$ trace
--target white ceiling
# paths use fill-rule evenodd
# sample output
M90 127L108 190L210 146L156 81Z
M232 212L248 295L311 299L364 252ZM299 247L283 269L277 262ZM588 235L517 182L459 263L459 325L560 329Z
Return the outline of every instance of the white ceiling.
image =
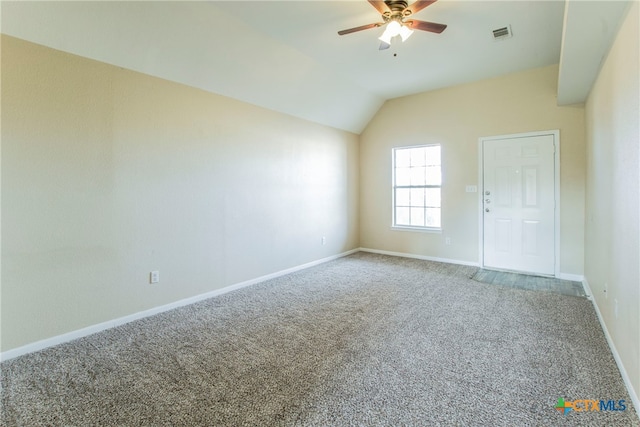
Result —
M617 1L610 1L605 3L594 1L569 1L566 5L558 87L558 105L565 105L583 102L588 94L617 32L624 16L629 7L631 2Z
M592 18L599 8L611 9L611 3L619 6L598 30L604 51L590 56L590 47L585 48L579 31L591 31L585 26L573 25L570 34L563 22L580 23L582 10L577 6L570 22L566 20L564 1L521 0L501 1L469 0L441 0L415 14L416 19L448 24L442 35L419 31L403 44L396 39L389 50L379 51L377 38L384 29L378 28L342 36L336 35L339 30L379 21L379 13L365 0L309 1L263 1L132 2L96 1L62 2L2 1L2 32L17 37L57 49L192 86L323 124L357 133L361 132L385 100L556 63L563 59L562 69L571 74L570 62L579 63L581 71L587 62L596 73L628 2L598 1L588 12ZM588 78L564 97L574 102L582 102L594 80ZM511 25L514 37L494 42L492 30Z

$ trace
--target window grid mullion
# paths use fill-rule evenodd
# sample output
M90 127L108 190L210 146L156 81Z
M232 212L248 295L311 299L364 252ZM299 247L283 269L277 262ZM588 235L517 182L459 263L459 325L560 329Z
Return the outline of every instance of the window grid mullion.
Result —
M435 203L440 206L433 206L434 196L427 195L427 190L436 189L441 191L442 187L441 183L437 185L431 184L410 185L414 178L420 181L426 181L430 178L434 180L441 181L440 177L427 173L430 169L437 168L441 174L441 164L429 154L428 150L433 150L433 146L425 146L421 147L394 148L393 167L394 213L393 224L401 227L440 228L441 197L435 196ZM406 164L407 154L402 150L414 150L409 156L415 155L415 150L424 150L424 154L428 158L417 161L425 163L418 165L413 164L413 158ZM396 160L400 155L402 153L403 162L401 167L397 167ZM409 190L405 193L398 197L398 190ZM437 213L430 214L436 216L432 218L426 214L430 210ZM420 174L424 172L427 176L413 176L415 173ZM402 180L405 185L396 185L398 180ZM422 194L416 194L412 190L422 190ZM398 198L402 199L404 203L398 204ZM440 155L439 147L436 155ZM419 205L413 205L416 201ZM414 200L414 196L419 198Z

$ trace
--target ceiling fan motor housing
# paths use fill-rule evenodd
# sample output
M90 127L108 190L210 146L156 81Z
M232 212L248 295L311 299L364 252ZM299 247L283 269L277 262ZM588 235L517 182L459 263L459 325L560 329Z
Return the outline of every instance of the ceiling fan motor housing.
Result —
M411 10L407 9L408 5L408 2L404 0L385 0L384 3L388 6L389 10L383 13L382 16L385 23L394 20L401 22L403 18L411 14Z
M404 0L385 0L385 4L387 4L387 5L392 12L403 12L408 6L408 2Z

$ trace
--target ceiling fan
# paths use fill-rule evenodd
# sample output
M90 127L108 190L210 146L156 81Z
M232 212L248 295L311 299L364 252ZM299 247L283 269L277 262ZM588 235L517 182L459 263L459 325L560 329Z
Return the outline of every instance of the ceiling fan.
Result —
M344 35L372 28L387 26L384 33L379 39L381 41L380 50L389 48L393 37L400 35L403 42L413 33L413 30L419 30L437 33L441 33L446 29L447 25L411 19L409 17L437 1L438 0L418 0L409 6L407 1L403 0L368 0L370 4L380 12L383 22L374 23L339 31L338 35Z

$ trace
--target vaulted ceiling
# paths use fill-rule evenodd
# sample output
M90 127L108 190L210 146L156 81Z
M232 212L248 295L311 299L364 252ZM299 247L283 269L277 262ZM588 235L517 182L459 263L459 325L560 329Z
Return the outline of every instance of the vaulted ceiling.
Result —
M365 0L313 1L154 1L132 2L106 1L59 2L3 1L1 7L3 33L57 49L192 86L333 127L360 133L386 100L560 62L558 101L565 104L583 102L630 1L528 1L440 0L414 15L416 19L448 24L443 34L416 31L405 43L394 39L390 49L380 51L378 37L384 29L375 28L343 36L337 34L338 30L380 21L380 14ZM492 30L510 25L513 37L494 41Z

